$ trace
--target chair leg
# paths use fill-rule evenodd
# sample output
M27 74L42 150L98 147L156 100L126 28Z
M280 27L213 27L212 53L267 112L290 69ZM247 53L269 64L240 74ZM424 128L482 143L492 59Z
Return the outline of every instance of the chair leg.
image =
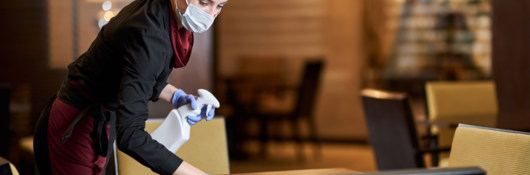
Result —
M437 152L433 152L431 155L431 167L438 167L439 165L439 154L441 153Z
M314 154L315 158L319 159L322 157L321 146L320 140L318 139L317 130L314 118L312 117L308 117L307 120L309 126L309 130L310 138L313 143L314 147Z
M431 166L434 167L438 167L439 165L439 161L440 157L439 159L440 152L433 152L431 155ZM430 140L429 144L430 142L430 148L437 148L439 146L438 143L438 135L434 136L431 137L434 137Z
M248 158L248 152L245 150L244 143L251 136L247 135L249 127L248 129L247 124L251 121L243 117L248 116L246 115L237 115L237 114L232 117L226 119L226 128L228 144L229 151L229 155L231 159L244 159Z
M260 143L261 141L260 148L260 155L263 157L267 156L267 152L268 132L268 122L267 117L263 116L261 116L260 118L259 116L260 128Z
M419 153L415 155L416 165L419 168L425 168L426 166L425 167L425 162L423 158L423 154Z
M305 160L303 143L301 137L299 123L297 122L299 122L298 118L294 117L292 119L291 117L291 122L293 133L292 135L293 137L296 142L297 148L296 147L297 160L300 162L306 161Z

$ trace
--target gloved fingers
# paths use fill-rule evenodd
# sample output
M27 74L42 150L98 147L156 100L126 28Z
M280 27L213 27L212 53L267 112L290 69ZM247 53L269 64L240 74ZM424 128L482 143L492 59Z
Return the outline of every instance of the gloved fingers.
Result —
M180 100L182 96L186 95L184 91L180 89L179 89L173 94L172 103L173 107L177 108L181 106L181 105L183 105L178 102L182 100Z
M213 120L213 118L215 114L215 107L212 106L212 108L208 113L207 118L206 116L206 121L210 121L212 118Z
M203 116L205 116L206 115L207 105L204 105L201 110L201 111L200 115Z
M187 95L189 96L186 96L187 101L189 101L192 109L195 110L197 107L196 99L195 96L191 95Z
M189 119L187 121L190 125L194 125L198 122L193 121Z
M195 116L189 115L187 116L188 120L189 120L193 121L198 122L202 120L202 116L200 115Z

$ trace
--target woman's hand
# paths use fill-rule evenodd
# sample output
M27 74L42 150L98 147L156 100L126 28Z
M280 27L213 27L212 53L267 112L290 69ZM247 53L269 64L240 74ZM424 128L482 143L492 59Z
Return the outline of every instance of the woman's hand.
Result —
M169 84L163 89L163 90L159 97L159 99L160 99L169 103L176 109L184 105L189 104L191 105L192 109L196 109L197 107L196 101L197 97L195 96L186 94L185 92L180 89L178 89L173 86ZM215 113L215 107L212 106L211 110L209 111L207 115L206 116L207 106L203 106L203 107L200 114L196 116L187 116L188 120L187 120L190 125L193 125L200 121L205 117L207 121L209 121L214 117Z
M190 104L192 109L197 109L196 97L195 96L186 94L183 90L179 89L175 91L175 92L172 99L172 103L173 107L177 109L182 106L188 104Z
M206 173L195 167L188 163L184 161L181 164L173 174L174 175L205 175Z
M197 107L196 101L195 103L196 98L195 96L186 94L185 92L169 84L167 84L165 88L164 88L159 96L159 99L169 103L175 108L179 108L179 107L189 103L193 109L194 109L198 108Z
M200 115L196 116L188 116L188 123L190 123L190 125L193 125L202 120L203 117L206 116L206 121L211 121L209 120L213 119L215 112L215 107L212 106L212 107L208 113L208 115L206 115L207 108L207 104L206 106L205 104L201 110L201 111Z

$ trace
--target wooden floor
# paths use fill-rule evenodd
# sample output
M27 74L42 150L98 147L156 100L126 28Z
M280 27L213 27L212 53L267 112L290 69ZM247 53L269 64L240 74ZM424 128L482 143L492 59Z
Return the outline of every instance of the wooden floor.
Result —
M305 145L304 151L307 159L303 162L298 162L296 159L294 144L289 142L271 143L268 146L269 155L263 158L258 156L258 142L250 142L246 145L249 149L249 152L253 155L252 158L244 160L233 160L230 162L231 168L231 173L244 173L253 172L274 171L323 168L344 168L352 170L364 172L376 170L376 165L372 149L369 145L347 144L327 143L323 143L321 151L321 158L316 158L313 153L313 148L309 143Z

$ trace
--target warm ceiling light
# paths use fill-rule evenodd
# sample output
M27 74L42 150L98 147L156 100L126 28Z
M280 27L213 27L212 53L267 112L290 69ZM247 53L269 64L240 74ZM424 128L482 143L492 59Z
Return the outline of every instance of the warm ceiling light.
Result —
M100 29L106 24L107 24L107 21L103 18L102 18L98 20L98 25Z
M111 9L112 5L113 4L109 1L105 1L105 3L104 1L102 7L104 11L107 11Z
M104 18L107 22L110 21L111 18L114 17L114 13L111 11L107 11L106 13L105 11Z

